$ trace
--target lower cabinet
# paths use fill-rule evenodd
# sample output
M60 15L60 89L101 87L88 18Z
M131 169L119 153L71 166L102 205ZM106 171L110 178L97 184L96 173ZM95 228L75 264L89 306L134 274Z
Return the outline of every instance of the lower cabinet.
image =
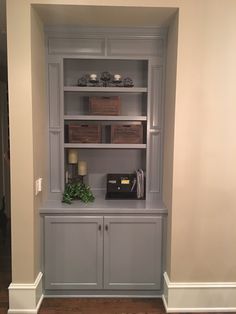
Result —
M162 216L152 216L148 217L144 216L45 216L44 262L45 280L45 289L78 290L94 289L117 290L157 290L161 289L162 260Z
M61 289L69 289L73 290L80 289L99 289L103 287L103 217L93 217L63 216L45 216L45 235L44 244L45 248L44 257L45 288L54 290Z

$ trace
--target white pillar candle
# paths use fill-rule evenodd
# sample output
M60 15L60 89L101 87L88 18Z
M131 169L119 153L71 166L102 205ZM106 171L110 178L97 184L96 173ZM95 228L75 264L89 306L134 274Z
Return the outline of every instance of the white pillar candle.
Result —
M68 163L71 164L76 164L78 161L78 154L76 149L69 149L68 154Z
M95 74L91 74L90 77L90 79L95 81L96 79L97 81L97 75Z
M87 162L85 161L79 161L78 166L78 174L82 176L88 175L87 174Z
M114 75L114 80L116 81L120 81L121 79L121 75L117 74Z

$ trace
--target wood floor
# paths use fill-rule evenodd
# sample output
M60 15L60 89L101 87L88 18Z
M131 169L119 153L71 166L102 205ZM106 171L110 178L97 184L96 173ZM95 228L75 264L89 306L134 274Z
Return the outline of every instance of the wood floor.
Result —
M7 313L8 305L8 287L11 281L11 266L10 247L10 240L9 231L8 233L6 238L5 239L0 229L0 314L5 314Z
M165 312L162 301L161 299L150 299L122 298L71 298L45 298L38 313L41 314L164 314ZM10 237L8 236L5 242L0 232L0 314L6 314L8 309L8 287L11 281L10 244Z
M38 314L67 314L71 313L76 314L165 314L161 299L138 299L130 298L126 299L118 298L120 299L114 298L105 299L101 298L85 298L55 299L44 299L43 304Z

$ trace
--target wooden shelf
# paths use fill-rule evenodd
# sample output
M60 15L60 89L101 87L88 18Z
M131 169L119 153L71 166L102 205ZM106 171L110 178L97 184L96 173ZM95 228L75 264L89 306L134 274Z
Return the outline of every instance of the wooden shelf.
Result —
M102 143L80 143L65 143L64 146L64 148L84 148L91 149L89 148L96 149L146 149L146 144L120 144Z
M147 88L145 87L105 87L89 87L71 86L64 86L64 91L67 92L97 92L120 93L145 93L147 92Z
M65 115L64 118L64 120L84 120L88 121L92 120L107 121L147 121L147 116L109 116L91 115Z

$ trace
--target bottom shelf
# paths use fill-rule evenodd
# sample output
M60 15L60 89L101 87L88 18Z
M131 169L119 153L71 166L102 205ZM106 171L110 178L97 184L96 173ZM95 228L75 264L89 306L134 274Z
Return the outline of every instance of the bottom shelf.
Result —
M53 213L66 213L83 214L87 213L90 214L107 213L112 214L116 213L131 214L167 214L167 211L166 207L161 199L159 194L153 193L146 196L146 200L105 200L105 191L93 191L95 196L94 202L84 203L78 200L77 201L73 201L71 205L66 204L61 202L61 195L58 195L58 200L49 200L44 203L40 209L40 214Z
M65 149L65 171L69 171L70 168L74 167L73 174L68 175L71 177L76 177L76 174L79 173L77 164L80 165L82 160L86 166L84 181L87 184L94 190L106 190L107 186L107 174L130 174L135 173L136 170L141 169L145 172L146 168L146 150L138 150L132 149L128 150L124 149L117 150L109 149L98 149L94 150L90 149L80 149L72 150L71 154L71 150ZM75 156L75 162L74 166L70 166L69 155ZM65 174L65 178L67 177Z

